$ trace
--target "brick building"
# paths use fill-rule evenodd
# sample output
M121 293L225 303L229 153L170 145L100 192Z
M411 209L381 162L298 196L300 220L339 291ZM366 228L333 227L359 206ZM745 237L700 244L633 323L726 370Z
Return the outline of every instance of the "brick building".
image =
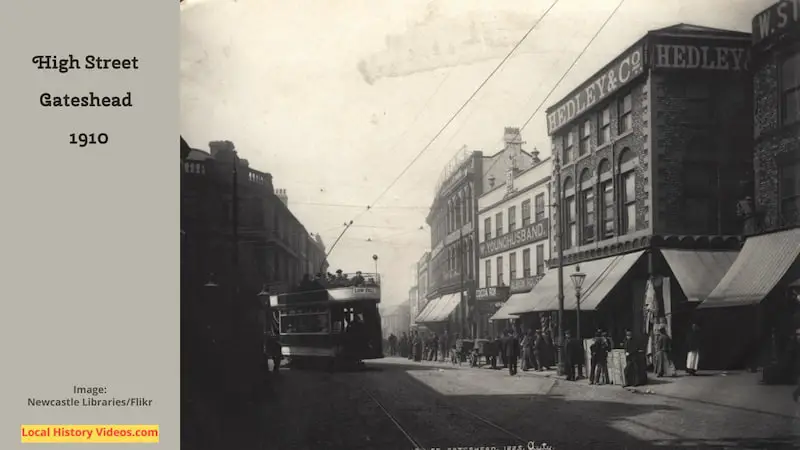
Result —
M519 168L524 170L529 165L530 155L523 151L518 128L506 128L504 134L505 148L491 156L484 156L482 151L470 152L464 149L448 164L437 182L435 196L426 221L431 229L431 249L429 266L428 295L429 303L416 319L416 323L422 323L438 332L449 328L451 333L460 333L464 335L474 335L478 332L474 312L474 295L479 272L477 254L477 200L489 184L504 176L509 163L507 152L528 155L521 159Z
M476 292L476 302L482 329L490 330L497 334L511 325L509 320L518 318L505 313L515 304L522 301L544 274L550 257L550 183L552 172L552 162L550 158L542 160L538 158L538 152L534 151L532 158L533 165L524 171L511 168L515 173L508 175L505 182L494 186L479 198L479 243L478 250L479 266L482 270L478 282L479 288Z
M699 308L706 318L708 333L732 336L734 341L713 349L725 365L738 366L746 363L753 367L766 364L765 355L784 355L785 344L794 339L795 330L800 324L796 316L800 290L800 149L800 1L780 1L758 14L753 20L751 71L753 75L754 159L753 193L740 201L740 212L746 219L746 240L738 257L728 272Z
M552 267L535 287L529 301L508 313L549 312L558 310L557 246L559 239L563 250L565 327L575 332L580 309L580 333L584 338L602 326L619 342L627 328L643 338L651 333L653 320L662 321L674 336L678 349L694 308L710 292L730 266L740 245L741 225L736 206L746 189L742 182L752 176L752 146L751 82L747 68L750 34L681 24L651 31L621 53L618 57L546 112L554 159L553 195L559 210L552 221L554 238ZM586 275L579 302L569 275L579 271Z

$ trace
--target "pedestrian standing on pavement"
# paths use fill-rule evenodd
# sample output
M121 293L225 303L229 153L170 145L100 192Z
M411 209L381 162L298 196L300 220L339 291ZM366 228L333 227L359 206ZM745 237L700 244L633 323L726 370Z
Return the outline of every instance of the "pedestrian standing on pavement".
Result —
M438 354L440 343L438 334L434 333L432 339L432 361L438 361Z
M693 323L687 335L686 342L687 349L686 372L692 376L696 375L699 365L700 340L699 331L699 326L695 323Z
M442 362L446 361L448 349L449 338L449 334L447 330L445 330L440 340L439 350L439 361Z
M670 366L671 340L666 331L666 328L662 326L659 329L654 344L654 372L658 378L665 376Z
M505 353L506 344L507 344L509 330L506 330L500 334L499 341L499 346L500 364L504 370L508 364Z
M521 343L522 349L522 370L526 372L531 368L532 357L533 347L533 334L530 330L527 335L524 336Z
M589 348L590 354L590 369L589 384L595 384L597 376L598 362L598 357L602 346L601 339L601 334L600 330L597 330L594 336L592 343Z
M520 342L517 336L509 332L505 347L505 358L508 364L509 372L510 375L517 375L517 365L519 357Z
M576 381L575 370L575 363L573 359L573 354L574 340L571 336L571 332L567 330L564 335L563 348L563 368L565 377L569 381Z
M547 350L546 345L544 338L539 330L536 331L534 335L533 350L533 362L534 366L537 371L542 371L544 368L544 363L545 355Z
M568 338L566 342L566 347L567 359L570 363L569 371L572 375L572 381L576 381L582 379L584 376L585 356L582 341L576 338L571 338L569 330L567 333Z
M624 345L626 360L626 365L624 370L625 386L640 386L646 384L647 380L647 375L643 360L643 351L634 337L631 331L626 331L626 337Z
M419 332L415 331L414 335L413 344L413 359L415 362L419 362L422 360L423 344L421 336L420 337Z
M606 341L602 336L602 332L598 331L591 348L591 360L592 365L590 377L590 384L595 384L599 385L608 384L609 382L607 362L609 349Z
M549 329L545 329L542 334L544 339L545 349L542 362L545 370L550 370L551 367L555 365L555 347L553 341L552 336Z

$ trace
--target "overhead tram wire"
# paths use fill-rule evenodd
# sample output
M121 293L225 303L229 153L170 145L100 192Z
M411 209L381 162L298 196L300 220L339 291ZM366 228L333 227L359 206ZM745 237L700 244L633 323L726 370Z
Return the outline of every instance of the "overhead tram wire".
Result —
M514 46L478 87L446 122L434 136L389 185L377 197L375 201L359 214L355 216L353 220L357 219L367 212L371 210L374 205L388 193L391 188L395 185L420 158L456 118L477 95L494 75L500 70L505 63L516 51L538 25L561 0L555 0Z
M520 138L523 130L529 125L532 120L541 109L543 105L547 102L552 95L586 52L592 44L609 23L619 10L626 0L621 0L589 41L584 47L571 64L559 79L534 111L523 124L519 129L516 138ZM501 158L497 158L484 173L484 175L489 172L500 159Z

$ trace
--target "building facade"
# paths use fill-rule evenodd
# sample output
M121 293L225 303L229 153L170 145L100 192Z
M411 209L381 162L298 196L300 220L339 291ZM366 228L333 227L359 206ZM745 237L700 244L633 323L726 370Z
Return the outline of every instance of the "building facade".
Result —
M426 220L431 229L431 248L428 266L428 304L416 319L416 323L424 323L440 332L447 329L452 333L459 333L463 336L477 334L477 320L474 301L479 273L477 249L477 222L478 200L487 186L493 185L506 174L506 170L513 159L508 159L507 154L527 155L528 160L521 157L516 159L519 170L530 166L530 155L522 150L522 142L518 128L506 128L504 134L504 148L491 156L484 156L482 152L462 149L443 171L437 183L434 199Z
M410 327L410 321L411 317L410 310L411 302L406 301L396 305L390 306L382 316L383 334L383 338L386 339L392 334L399 338L403 333L407 333Z
M247 160L239 158L233 144L227 140L209 143L210 153L193 148L184 160L181 193L182 230L191 250L185 269L201 287L213 276L215 284L238 284L241 295L255 295L266 286L272 291L279 291L298 283L306 273L312 273L326 268L324 245L320 239L311 236L289 209L286 191L274 189L271 174L251 169ZM313 265L321 268L311 272Z
M416 284L418 291L416 306L417 313L421 312L427 305L429 290L429 272L430 252L425 252L416 264Z
M720 355L718 365L761 367L770 364L763 355L777 355L780 363L792 364L782 359L800 324L798 306L800 297L800 164L800 5L797 1L779 1L754 17L751 54L751 71L753 76L754 122L753 193L740 201L740 213L746 220L744 230L746 240L736 260L714 290L699 307L709 332L733 337L723 345L712 345L711 354ZM793 379L771 380L792 383Z
M420 307L420 294L418 284L418 275L419 277L418 263L414 263L410 270L409 277L410 287L408 293L408 303L409 305L408 312L410 316L409 321L409 327L417 327L416 318L421 310Z
M552 162L550 158L539 160L537 152L533 152L533 166L523 171L518 170L502 184L495 186L479 198L478 237L479 241L478 250L479 266L481 270L476 298L480 330L494 335L510 326L509 320L517 317L507 315L501 308L511 298L530 291L544 274L550 257L550 183L552 172Z
M679 352L695 306L707 296L734 260L741 243L741 219L737 214L737 203L748 187L741 182L752 175L752 85L749 73L749 34L681 24L651 31L620 54L617 58L547 111L547 122L554 158L553 193L558 212L552 220L553 266L525 302L510 313L549 312L559 310L558 266L563 267L562 287L566 328L583 337L592 335L597 328L605 328L619 342L627 329L642 337L650 337L656 327L665 326L673 335ZM574 287L570 275L576 272L585 276L580 292ZM558 258L559 245L564 259Z

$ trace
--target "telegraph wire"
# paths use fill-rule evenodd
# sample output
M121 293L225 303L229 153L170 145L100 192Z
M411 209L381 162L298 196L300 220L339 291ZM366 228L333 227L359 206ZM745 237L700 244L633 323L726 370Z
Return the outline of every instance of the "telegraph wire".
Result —
M601 26L573 61L539 105L523 124L519 129L516 138L521 137L522 132L529 124L545 103L560 85L573 68L586 52L591 45L605 28L621 7L624 4L625 0L620 0L616 7L606 19ZM484 175L489 172L500 159L501 158L497 158L484 173Z
M423 148L405 167L400 173L377 197L371 204L374 205L388 193L391 188L395 185L420 158L456 118L477 95L498 71L502 68L505 63L516 51L538 25L561 0L555 0L514 46L500 62L457 110L445 123L434 136ZM372 206L370 205L353 219L354 221L367 212L371 210Z

